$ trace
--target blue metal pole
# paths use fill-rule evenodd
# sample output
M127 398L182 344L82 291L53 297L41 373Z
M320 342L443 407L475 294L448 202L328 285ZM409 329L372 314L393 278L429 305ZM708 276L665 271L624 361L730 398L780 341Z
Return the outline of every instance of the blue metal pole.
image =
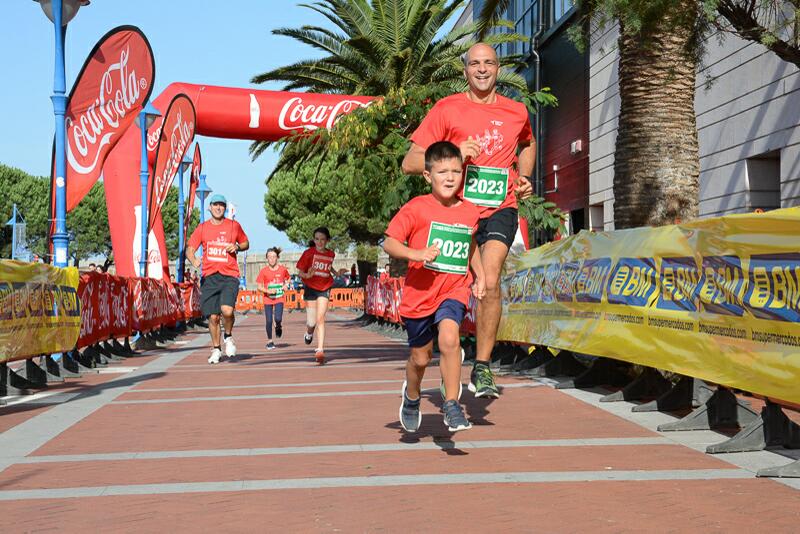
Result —
M52 238L54 254L54 265L58 267L67 267L69 239L66 224L66 186L65 179L66 163L65 140L66 136L65 125L65 111L67 106L64 51L65 28L62 28L62 0L53 0L52 4L55 33L55 58L54 93L51 98L53 104L55 120L55 188L56 203L55 228Z
M141 196L141 246L140 269L140 277L145 277L147 273L148 227L148 210L147 193L149 177L148 161L147 156L147 135L146 114L143 108L139 115L141 135L141 163L140 174Z
M184 210L185 206L184 197L184 166L182 162L179 166L178 202L178 231L179 233L178 256L176 263L177 272L176 279L178 283L183 282L184 274L184 263L185 259L184 242L185 238L184 233Z
M12 225L12 244L11 259L14 260L15 258L15 253L17 248L16 235L17 213L17 207L16 203L13 204Z

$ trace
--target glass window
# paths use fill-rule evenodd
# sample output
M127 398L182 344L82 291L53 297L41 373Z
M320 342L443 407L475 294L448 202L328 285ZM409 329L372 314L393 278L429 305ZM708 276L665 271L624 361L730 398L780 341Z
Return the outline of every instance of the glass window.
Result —
M575 0L553 0L553 7L552 11L553 15L552 20L554 24L563 18L566 13L574 6Z

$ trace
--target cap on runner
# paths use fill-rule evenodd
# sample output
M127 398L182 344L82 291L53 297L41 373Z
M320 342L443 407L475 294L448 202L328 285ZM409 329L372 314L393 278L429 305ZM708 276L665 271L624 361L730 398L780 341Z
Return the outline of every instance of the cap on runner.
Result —
M227 202L225 196L221 194L215 194L210 197L209 201L209 205L216 203L221 203L226 205L227 207Z

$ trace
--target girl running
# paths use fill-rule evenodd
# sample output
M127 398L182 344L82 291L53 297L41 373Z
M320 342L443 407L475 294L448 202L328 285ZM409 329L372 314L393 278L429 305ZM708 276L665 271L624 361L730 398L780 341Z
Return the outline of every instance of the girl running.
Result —
M272 338L273 316L275 325L275 332L277 339L282 337L282 317L285 300L284 291L288 289L290 275L286 267L278 264L281 248L274 247L269 249L266 256L268 265L261 269L257 278L258 290L264 293L264 313L266 321L267 345L267 351L276 349Z
M308 346L312 343L315 329L317 333L317 347L314 352L317 363L321 365L325 363L324 351L325 319L330 297L330 289L333 284L333 264L335 253L325 247L330 239L329 230L325 227L320 227L314 230L313 239L309 244L309 248L304 252L296 265L300 277L305 284L304 299L306 303L307 321L307 331L303 339Z

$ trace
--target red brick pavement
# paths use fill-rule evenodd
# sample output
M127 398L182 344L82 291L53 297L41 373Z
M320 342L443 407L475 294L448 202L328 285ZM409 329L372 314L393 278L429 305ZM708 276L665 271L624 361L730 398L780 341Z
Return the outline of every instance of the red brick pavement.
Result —
M603 438L658 438L655 433L547 387L508 387L496 402L477 401L465 392L464 401L475 428L453 436L443 428L438 410L439 396L434 390L424 395L422 427L415 437L404 434L396 421L405 346L339 320L329 327L330 364L319 368L312 361L312 350L300 341L302 314L287 315L284 337L275 352L265 352L261 316L250 316L234 330L240 357L216 366L207 365L208 349L193 350L163 374L142 382L41 446L31 456L239 449L441 442L453 448L354 452L314 452L119 460L51 461L40 463L17 463L0 472L0 494L23 490L166 484L473 473L550 473L736 470L721 457L712 457L671 442L643 445L503 446L503 440L557 440ZM640 480L355 487L154 494L141 486L142 495L0 500L3 532L138 532L191 531L254 532L406 531L591 532L800 531L800 492L770 480L712 478L708 480ZM18 423L19 412L0 416L0 432ZM437 389L438 368L430 368L426 388ZM286 398L236 399L252 395L290 395ZM49 407L35 407L21 413L32 418ZM469 442L497 441L487 448L473 448ZM342 393L353 395L304 397L297 394ZM501 379L501 385L529 385L515 379ZM152 405L126 402L156 400Z

